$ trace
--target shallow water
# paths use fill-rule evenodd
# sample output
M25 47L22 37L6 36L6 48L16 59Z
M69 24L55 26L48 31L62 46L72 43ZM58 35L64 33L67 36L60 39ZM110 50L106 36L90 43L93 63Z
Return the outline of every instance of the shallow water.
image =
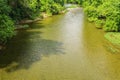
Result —
M30 28L26 30L20 30L14 38L8 43L7 48L1 55L0 53L0 80L120 80L120 54L113 54L107 50L106 46L108 45L108 44L104 38L104 32L101 30L96 29L94 24L87 21L81 8L77 8L72 10L63 15L57 15L32 24L30 24Z

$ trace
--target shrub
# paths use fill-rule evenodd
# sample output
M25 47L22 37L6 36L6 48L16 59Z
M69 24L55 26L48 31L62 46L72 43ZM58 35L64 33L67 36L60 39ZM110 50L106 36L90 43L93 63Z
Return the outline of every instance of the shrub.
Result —
M0 15L0 43L6 43L8 39L12 38L12 37L14 34L14 23L13 22L8 16L4 15Z
M98 28L102 28L101 26L103 26L103 28L105 31L120 31L120 4L119 0L108 0L110 1L104 0L98 0L94 1L89 0L85 1L83 7L84 5L84 10L88 17L89 22L90 21L94 21L96 24Z
M51 10L52 14L59 14L63 9L63 8L60 4L56 3L53 3L51 6Z

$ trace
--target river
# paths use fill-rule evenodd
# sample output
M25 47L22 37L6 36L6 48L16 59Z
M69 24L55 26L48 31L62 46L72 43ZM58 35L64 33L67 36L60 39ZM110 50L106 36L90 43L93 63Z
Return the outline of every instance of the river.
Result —
M102 30L96 29L94 24L88 22L85 16L82 8L75 8L66 13L67 14L53 16L37 22L30 24L30 28L26 30L20 30L18 31L16 36L10 41L8 43L6 50L1 53L0 56L0 80L120 80L120 54L116 53L116 54L111 53L107 48L108 43L107 42L104 37L104 33Z

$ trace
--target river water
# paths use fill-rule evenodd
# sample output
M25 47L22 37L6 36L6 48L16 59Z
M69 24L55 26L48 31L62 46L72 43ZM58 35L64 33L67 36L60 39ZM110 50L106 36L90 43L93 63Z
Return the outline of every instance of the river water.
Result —
M0 54L0 80L120 80L120 54L116 53L112 54L109 50L108 52L107 46L108 44L104 38L104 32L101 30L96 29L94 24L87 21L81 8L76 8L71 10L65 14L61 15L57 15L52 17L47 18L42 21L37 22L32 24L30 24L30 28L26 30L20 30L14 38L9 42L8 41L7 49Z

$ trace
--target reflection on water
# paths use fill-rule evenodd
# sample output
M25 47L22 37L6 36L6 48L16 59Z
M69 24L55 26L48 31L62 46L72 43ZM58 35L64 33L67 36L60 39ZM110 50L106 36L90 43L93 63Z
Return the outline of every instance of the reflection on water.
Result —
M0 68L3 68L8 66L13 63L15 63L17 64L13 67L12 65L11 69L7 69L8 71L13 70L11 71L21 68L26 68L26 69L30 67L31 64L37 61L41 60L42 56L48 56L54 54L65 53L61 50L63 49L62 47L62 43L57 41L42 39L40 35L43 33L39 30L39 26L37 29L32 29L25 31L20 31L16 37L11 41L9 43L7 47L6 51L3 52L0 57ZM42 28L41 26L40 29ZM36 26L37 28L37 25Z
M31 24L31 28L27 30L23 30L19 31L15 37L9 42L7 46L8 46L7 49L0 54L0 80L119 80L120 78L120 54L112 54L106 50L105 46L107 45L105 40L103 36L104 32L96 29L94 24L90 23L85 19L83 11L81 8L76 8L63 15L59 15L55 16L45 19L42 21Z

